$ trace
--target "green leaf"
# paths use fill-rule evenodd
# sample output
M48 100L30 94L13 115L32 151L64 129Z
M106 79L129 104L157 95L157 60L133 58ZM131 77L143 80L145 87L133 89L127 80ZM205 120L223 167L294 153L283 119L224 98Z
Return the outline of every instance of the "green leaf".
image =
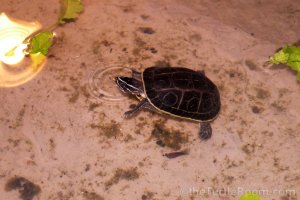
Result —
M30 40L29 51L30 54L41 53L46 56L47 52L48 54L48 49L51 47L52 43L53 34L52 32L44 31L46 32L42 32L36 35Z
M297 72L298 72L297 76L297 80L299 80L300 82L299 72L300 74L300 47L294 46L286 46L278 52L274 54L275 55L270 58L270 62L273 64L285 64Z
M73 20L77 18L79 14L83 11L83 6L80 0L61 0L61 15L59 19L59 24L63 24L66 23L67 20Z
M296 76L297 80L300 81L300 72L298 72Z
M251 192L247 192L241 196L239 200L260 200L260 196L258 194Z
M287 63L288 66L290 66L290 68L298 72L299 70L300 72L300 60L298 61L293 60L289 60Z
M46 58L46 56L39 52L38 53L32 54L30 54L30 57L32 61L32 68L37 69L38 69L38 68L42 62L44 62Z
M282 50L286 53L291 54L296 54L300 55L300 48L295 46L287 46Z
M291 53L287 62L287 65L291 67L292 69L296 71L300 71L300 54L298 54L292 53L292 55Z
M270 62L273 64L281 64L279 63L285 64L287 62L288 58L288 54L286 53L282 50L280 50L280 51L274 54L275 55L270 58Z

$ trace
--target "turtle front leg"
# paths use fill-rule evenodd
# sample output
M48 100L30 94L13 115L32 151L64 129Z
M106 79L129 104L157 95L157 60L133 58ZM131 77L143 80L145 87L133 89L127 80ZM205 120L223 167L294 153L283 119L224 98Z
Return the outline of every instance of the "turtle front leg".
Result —
M133 109L128 111L124 113L124 117L126 118L130 118L131 117L139 112L141 108L146 107L148 107L150 104L147 98L145 98L141 100Z
M209 122L200 122L200 128L199 135L202 140L207 140L211 138L212 134L212 129Z

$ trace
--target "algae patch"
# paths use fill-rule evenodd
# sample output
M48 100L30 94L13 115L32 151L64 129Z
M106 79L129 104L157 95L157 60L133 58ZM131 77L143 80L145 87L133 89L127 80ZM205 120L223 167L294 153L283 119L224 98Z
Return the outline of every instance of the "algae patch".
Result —
M269 91L262 88L255 87L257 88L255 88L256 92L256 96L257 98L262 100L270 98L271 95Z
M108 138L116 138L118 136L122 135L120 128L120 124L115 121L116 120L112 120L108 123L102 123L102 122L97 125L93 124L90 126L93 128L98 128L100 132L100 134Z
M34 197L35 196L41 192L41 190L39 186L35 184L23 177L20 177L16 176L16 177L9 179L5 186L5 190L8 191L14 190L18 190L20 194L20 198L23 200L32 200Z
M110 120L110 122L106 122L105 120L106 116L105 113L100 113L99 118L99 122L90 124L92 125L89 126L94 129L98 129L99 130L99 134L100 136L104 136L107 138L115 138L118 136L122 136L121 127L121 125L117 122L114 120Z
M157 139L157 144L163 147L165 146L175 150L177 150L181 149L182 144L184 144L188 142L188 135L184 133L177 130L167 129L163 123L159 122L154 124L154 129L152 130L151 137L153 137Z
M18 114L16 118L16 120L13 125L9 126L9 128L13 129L17 129L17 128L22 126L23 124L23 120L25 115L26 105L23 105L22 109L18 112Z
M143 200L149 200L153 199L154 194L155 193L151 192L148 191L144 193L141 198Z
M105 184L105 188L108 189L113 185L119 183L120 180L126 180L131 181L139 178L139 174L136 167L135 168L123 169L118 168L115 172L113 177L106 182Z
M85 200L104 200L104 198L100 195L94 192L83 191L82 194L83 192L83 196Z

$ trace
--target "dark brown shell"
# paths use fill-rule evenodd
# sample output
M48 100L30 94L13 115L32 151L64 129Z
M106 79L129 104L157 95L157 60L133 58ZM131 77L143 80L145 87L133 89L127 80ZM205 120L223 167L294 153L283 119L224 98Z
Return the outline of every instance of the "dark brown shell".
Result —
M143 80L145 93L151 104L160 111L175 116L200 121L210 121L216 117L220 110L220 98L218 89L214 83L206 77L203 73L194 71L190 69L178 67L152 67L145 69L142 76Z

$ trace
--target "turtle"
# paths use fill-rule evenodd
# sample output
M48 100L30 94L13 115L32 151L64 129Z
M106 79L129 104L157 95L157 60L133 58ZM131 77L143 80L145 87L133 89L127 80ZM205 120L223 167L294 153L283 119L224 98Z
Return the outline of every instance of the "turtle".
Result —
M132 77L120 76L115 77L116 86L124 93L134 95L140 100L136 106L123 114L127 118L131 117L138 113L143 108L148 109L169 115L178 118L199 122L200 126L199 135L202 140L206 140L212 137L212 129L209 123L216 118L221 108L220 95L217 87L210 79L206 77L204 71L195 71L191 69L183 67L174 67L154 66L144 69L143 73L132 69Z

